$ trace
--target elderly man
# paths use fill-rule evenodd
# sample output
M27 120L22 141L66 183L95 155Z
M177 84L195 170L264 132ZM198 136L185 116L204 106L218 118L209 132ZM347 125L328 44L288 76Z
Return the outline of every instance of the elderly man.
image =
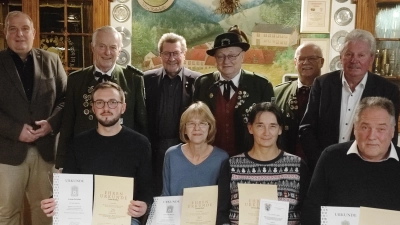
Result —
M276 103L282 110L284 117L284 128L281 136L280 147L287 152L302 157L305 161L306 158L299 142L298 133L299 125L307 106L311 86L315 78L321 75L321 71L324 61L321 48L317 45L312 43L306 43L301 45L296 49L294 57L294 64L298 73L298 79L295 81L290 81L277 85L274 89L276 99Z
M201 76L196 80L195 84L194 101L202 101L207 104L216 118L217 124L217 132L214 144L223 149L231 156L250 150L252 146L252 140L247 128L249 108L259 102L271 101L274 96L272 84L266 78L242 69L245 52L249 49L250 45L247 42L247 36L235 25L229 29L227 33L220 34L215 39L213 49L207 50L207 54L215 57L218 71Z
M22 206L25 193L30 204L32 225L49 225L53 222L42 214L39 206L41 199L49 197L53 193L49 178L53 168L56 137L61 124L62 111L64 104L67 77L59 57L52 53L38 49L32 48L35 32L32 20L26 13L15 11L8 14L5 20L5 27L4 31L8 48L0 52L0 91L1 95L0 106L0 225L11 225L20 224L22 214Z
M97 121L90 107L91 96L94 86L100 82L107 81L111 81L120 85L125 92L127 105L126 111L120 120L122 124L147 136L147 119L144 98L144 88L142 72L130 66L125 68L115 64L122 48L122 38L120 33L114 28L110 26L105 26L98 29L93 33L92 42L92 48L94 61L94 65L73 73L68 76L68 83L65 106L56 159L56 168L63 168L65 159L67 146L71 139L76 135L91 128L96 127Z
M187 50L186 41L182 36L172 33L166 33L159 39L158 48L162 62L163 67L145 72L144 81L145 85L146 97L145 101L147 110L150 137L153 153L153 173L155 185L155 196L161 195L162 185L162 171L165 153L168 148L172 146L180 143L179 134L179 123L181 115L186 108L192 103L192 97L194 80L202 74L190 70L184 67L185 54Z
M340 54L343 70L329 73L316 78L312 86L307 110L300 124L300 140L302 147L306 154L311 170L316 163L323 149L332 144L345 142L354 139L352 135L354 112L360 100L365 97L372 96L379 96L388 98L393 102L395 109L396 128L394 131L393 143L397 145L397 120L399 112L399 89L396 85L385 79L367 71L374 61L375 55L376 43L374 38L371 33L363 30L355 29L346 36L343 49Z
M314 172L308 193L303 208L302 215L302 224L309 225L319 225L321 206L358 207L362 206L369 207L396 210L400 210L400 192L397 191L400 185L400 168L399 157L400 149L391 142L393 137L396 124L396 115L393 103L388 99L381 97L365 97L359 104L354 117L354 129L355 141L332 145L324 150Z
M147 211L148 207L152 201L151 185L151 159L150 143L146 137L120 124L120 117L126 111L127 105L124 92L117 84L110 82L103 82L94 87L92 94L92 110L98 121L97 128L93 128L76 136L70 146L67 157L63 173L82 174L92 174L112 176L130 177L134 177L134 199L127 208L128 213L132 218L132 225L136 225L140 224L138 218L143 216ZM41 206L43 210L49 217L54 215L55 202L54 199L46 199L41 202Z

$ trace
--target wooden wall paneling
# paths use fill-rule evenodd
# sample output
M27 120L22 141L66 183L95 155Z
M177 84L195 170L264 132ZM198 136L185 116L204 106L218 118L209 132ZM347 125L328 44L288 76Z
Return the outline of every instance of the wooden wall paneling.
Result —
M110 2L105 0L93 0L93 30L92 32L96 29L102 26L109 25L110 23Z
M36 31L35 36L34 42L33 43L33 47L38 48L39 48L40 39L39 14L39 0L34 1L32 0L28 1L22 1L22 10L31 17L34 22L34 27Z

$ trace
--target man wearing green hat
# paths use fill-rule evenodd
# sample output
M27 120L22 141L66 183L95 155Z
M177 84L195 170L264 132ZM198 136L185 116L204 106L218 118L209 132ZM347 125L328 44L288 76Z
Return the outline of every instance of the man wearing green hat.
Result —
M242 69L245 53L250 47L246 34L235 25L229 29L227 33L220 34L215 39L213 48L207 51L208 55L215 57L217 67L218 71L200 76L195 82L195 89L193 97L193 101L202 101L207 104L216 118L217 124L217 132L214 145L224 149L231 156L250 150L252 143L251 137L247 130L248 114L250 107L260 102L270 102L274 94L272 84L266 78Z

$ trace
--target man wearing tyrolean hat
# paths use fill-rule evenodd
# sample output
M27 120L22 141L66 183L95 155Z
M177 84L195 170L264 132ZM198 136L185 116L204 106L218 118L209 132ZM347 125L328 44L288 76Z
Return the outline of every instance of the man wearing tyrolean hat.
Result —
M194 101L203 101L208 105L216 118L217 124L217 132L214 144L215 145L227 151L230 156L247 151L252 147L252 141L247 129L247 120L250 107L260 102L270 101L274 94L272 85L266 78L242 69L245 53L250 48L246 34L235 25L229 29L227 33L220 34L215 39L213 48L207 51L208 55L215 57L218 71L200 76L195 82L195 89L193 97Z

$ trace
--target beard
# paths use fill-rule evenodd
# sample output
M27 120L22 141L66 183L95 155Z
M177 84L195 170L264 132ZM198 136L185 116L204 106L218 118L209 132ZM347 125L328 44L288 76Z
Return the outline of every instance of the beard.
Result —
M110 120L102 120L98 119L98 122L104 127L109 127L113 126L117 123L119 122L120 117L115 117L117 118L114 118Z

